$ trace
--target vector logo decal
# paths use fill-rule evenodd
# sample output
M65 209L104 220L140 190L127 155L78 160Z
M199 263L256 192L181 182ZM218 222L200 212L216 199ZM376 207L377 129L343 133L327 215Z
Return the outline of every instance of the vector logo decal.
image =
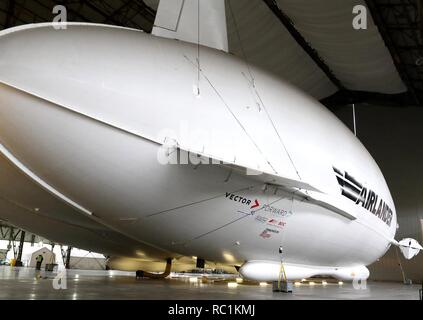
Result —
M263 239L267 239L271 237L273 233L274 234L278 234L279 232L279 231L267 228L261 232L259 236L263 238Z
M244 204L245 205L250 207L250 209L253 209L259 207L260 205L259 201L256 198L253 202L252 200L235 194L226 192L226 198L233 201Z

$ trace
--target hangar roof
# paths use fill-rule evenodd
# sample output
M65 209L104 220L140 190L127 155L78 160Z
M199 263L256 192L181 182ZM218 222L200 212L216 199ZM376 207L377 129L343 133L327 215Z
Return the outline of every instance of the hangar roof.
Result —
M399 106L423 104L423 13L420 0L254 0L226 0L229 43L229 51L286 79L321 101L329 107L333 107L355 102L365 102ZM151 32L159 0L30 0L0 0L0 29L28 23L52 21L53 17L52 8L59 3L67 7L69 21L84 21L120 25ZM354 16L352 8L357 5L365 5L368 9L368 30L355 30L352 25Z

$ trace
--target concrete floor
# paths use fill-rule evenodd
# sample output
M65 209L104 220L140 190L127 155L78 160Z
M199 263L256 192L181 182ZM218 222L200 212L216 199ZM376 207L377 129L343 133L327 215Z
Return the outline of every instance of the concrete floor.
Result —
M316 286L303 285L294 288L294 294L273 293L271 285L263 286L242 284L230 289L225 281L207 284L191 283L188 278L183 278L159 280L151 280L147 279L135 280L133 273L113 271L96 271L68 270L66 276L67 289L56 290L53 286L53 280L57 274L43 271L37 273L33 268L15 268L2 266L0 270L0 299L83 299L167 299L248 300L279 300L326 299L358 299L419 300L419 285L408 286L396 283L368 282L366 290L355 290L350 282L342 285L330 284L323 286L316 282Z

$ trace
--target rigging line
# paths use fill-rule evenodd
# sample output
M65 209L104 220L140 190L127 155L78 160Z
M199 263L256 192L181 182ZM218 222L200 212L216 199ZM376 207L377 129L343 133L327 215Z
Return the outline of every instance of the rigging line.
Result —
M208 235L226 227L234 223L244 219L247 217L252 216L249 214L244 214L244 216L236 219L227 223L224 225L210 231L200 235L192 239L185 243L185 245L189 243L190 242L197 240Z
M254 216L256 212L260 212L259 211L264 209L264 205L263 207L259 209L254 211L254 214L240 213L244 214L244 216L236 219L227 223L222 226L216 228L210 231L195 237L190 240L186 241L188 242L182 243L185 245L191 242L199 239L208 235L224 228L239 221L251 216ZM271 205L284 199L284 197L282 197L270 203L267 205Z
M395 250L397 259L398 261L398 265L400 268L403 279L403 283L405 284L407 279L401 262L400 256L398 252L398 248L399 247L395 246Z
M255 93L260 101L261 104L265 110L267 116L272 125L272 126L276 133L280 142L292 165L299 179L302 181L302 179L296 166L283 140L278 131L274 122L270 116L257 89L255 82L255 78L251 69L251 67L244 48L241 38L237 22L231 4L231 0L229 0L228 3L232 18L233 19L236 33L243 57L245 63L249 74L251 79L251 84Z
M275 124L267 109L260 96L256 89L255 87L256 93L261 103L263 108L265 111L266 115L271 123L272 126L277 135L279 140L293 167L300 181L302 181L302 179L298 169L295 164L283 140L278 130L277 129Z
M207 81L211 87L215 92L226 108L230 113L241 128L262 156L267 163L269 165L276 175L278 175L278 173L270 162L257 144L248 132L226 102L223 97L209 79L202 71L203 70L199 70L203 76ZM183 56L192 64L193 64L191 60L185 55Z
M238 25L232 8L231 1L232 0L229 0L228 3L232 18L234 22L235 29L238 40L241 50L242 55L247 68L250 75L252 84L254 84L254 79L249 62L246 54L245 49L243 45L239 31Z
M356 120L356 114L355 105L353 102L352 106L353 118L353 122L354 134L357 138Z
M162 214L169 213L176 210L192 206L198 204L213 200L224 196L226 194L220 194L210 198L204 199L190 203L179 206L174 208L168 209L158 212L146 215L145 217L148 218L158 215ZM230 193L235 193L248 190L252 188L263 184L261 183L263 182L256 184L229 192Z

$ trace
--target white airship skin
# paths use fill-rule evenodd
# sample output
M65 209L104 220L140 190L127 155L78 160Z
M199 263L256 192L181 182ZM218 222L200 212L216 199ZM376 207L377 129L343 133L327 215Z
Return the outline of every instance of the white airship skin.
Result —
M55 30L51 24L39 24L13 28L0 32L0 179L0 217L55 241L116 255L162 259L181 256L194 256L231 265L242 265L241 275L259 281L277 280L280 270L279 247L283 248L283 260L288 279L295 279L321 274L332 275L341 279L368 278L368 271L365 267L384 255L394 240L397 224L395 207L385 180L376 163L356 137L322 105L282 80L227 53L201 46L200 73L198 69L198 47L194 44L157 37L138 31L112 26L72 23L64 30ZM163 155L180 153L178 148L203 155L203 159L223 160L225 165L162 164ZM86 241L71 230L69 225L89 227L92 222L126 239L109 244L112 239ZM32 209L58 219L54 227L47 222L39 225ZM35 186L49 198L41 205L34 196L25 193ZM13 174L26 180L25 186L5 180ZM265 172L261 175L245 174L238 168L247 168ZM73 215L61 216L61 208L72 211ZM161 146L169 143L175 146L167 149Z

